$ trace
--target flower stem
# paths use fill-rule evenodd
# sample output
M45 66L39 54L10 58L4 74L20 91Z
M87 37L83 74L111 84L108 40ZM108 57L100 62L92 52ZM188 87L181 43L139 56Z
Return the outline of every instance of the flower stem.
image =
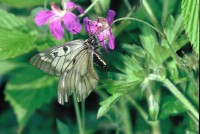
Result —
M129 95L127 95L127 98L130 103L140 114L145 122L150 126L151 126L152 130L152 134L160 134L161 133L160 130L159 126L159 122L157 121L152 122L148 121L148 115L142 107Z
M85 132L85 101L82 101L81 104L81 109L82 119L82 123L83 129Z
M144 10L147 14L149 18L154 25L154 26L159 27L159 24L152 10L147 1L148 0L141 0L141 4Z
M132 134L133 131L131 126L132 126L131 120L130 117L129 109L128 109L127 105L126 101L127 103L126 99L121 99L120 102L121 113L123 113L122 116L123 120L124 132L127 134Z
M196 88L199 92L199 86L198 85L193 78L191 74L188 70L186 66L179 56L177 55L174 49L167 38L167 37L164 33L164 37L163 37L167 42L168 45L175 57L177 61L181 66L184 70L187 76Z
M148 115L140 105L138 104L137 103L130 95L127 95L127 99L128 99L131 105L133 105L133 106L140 114L146 123L148 124L147 119L148 121Z
M81 120L80 112L78 104L76 97L76 95L74 92L73 96L73 100L75 108L76 116L78 124L79 132L79 134L84 134L84 133Z
M85 10L84 14L79 15L79 17L82 17L90 11L100 0L96 0Z
M155 80L159 81L164 84L177 99L179 99L180 102L186 107L188 111L190 111L193 116L199 121L199 114L197 110L195 108L187 99L175 86L171 81L167 79L163 79L159 76L151 74L150 77L151 80Z
M132 9L131 5L128 0L124 0L124 2L130 13L132 13Z
M117 19L115 21L114 20L112 24L113 24L120 21L125 20L130 20L140 22L150 27L156 31L161 35L163 35L163 33L155 27L152 25L151 24L139 19L131 17L126 17Z
M199 114L194 107L186 98L176 87L172 84L170 80L167 79L163 81L164 85L179 99L186 107L190 112L191 110L191 112L198 121L199 119Z
M47 9L47 6L48 0L44 0L44 9Z

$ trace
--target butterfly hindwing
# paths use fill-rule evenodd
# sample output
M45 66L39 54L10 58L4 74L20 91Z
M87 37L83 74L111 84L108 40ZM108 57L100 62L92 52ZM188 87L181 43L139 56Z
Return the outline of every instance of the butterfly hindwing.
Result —
M73 69L69 70L64 72L60 78L58 88L58 100L60 104L63 104L68 101L68 98L72 93L75 89L75 92L77 96L77 100L79 101L83 101L91 92L98 83L98 77L94 70L93 66L92 53L90 49L83 51L76 57L76 61L74 62Z

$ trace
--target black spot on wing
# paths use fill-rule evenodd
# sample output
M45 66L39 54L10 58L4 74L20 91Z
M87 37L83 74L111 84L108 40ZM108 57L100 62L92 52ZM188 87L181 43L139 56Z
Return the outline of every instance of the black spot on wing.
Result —
M68 50L69 49L65 46L63 46L63 51L66 53Z
M55 58L56 57L58 56L58 52L54 52L53 54Z
M76 61L75 58L74 58L72 62L73 66L74 65Z

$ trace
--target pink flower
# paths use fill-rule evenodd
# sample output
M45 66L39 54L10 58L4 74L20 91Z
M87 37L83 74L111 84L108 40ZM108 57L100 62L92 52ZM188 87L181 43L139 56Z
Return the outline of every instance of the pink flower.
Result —
M97 36L98 39L100 43L105 50L107 50L106 44L104 43L108 41L108 45L110 49L114 49L115 47L115 45L114 40L115 42L114 36L111 30L111 26L114 19L114 17L116 13L115 11L111 10L109 10L107 16L107 18L98 18L94 21L89 20L88 17L85 17L83 21L84 21L84 24L86 32L90 35L94 35Z
M49 27L52 34L52 36L54 36L59 40L63 37L64 31L64 27L63 29L62 22L63 22L67 30L73 34L76 34L80 32L81 30L81 25L78 16L71 12L75 9L77 9L81 15L84 11L80 6L78 6L74 3L70 1L68 3L67 1L64 7L63 7L64 9L62 10L57 6L53 3L51 5L51 9L53 10L42 10L36 14L35 18L35 22L38 26L42 26L47 23L49 23Z

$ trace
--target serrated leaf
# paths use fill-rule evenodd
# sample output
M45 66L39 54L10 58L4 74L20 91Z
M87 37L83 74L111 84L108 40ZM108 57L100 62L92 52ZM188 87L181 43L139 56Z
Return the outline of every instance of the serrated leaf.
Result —
M180 33L184 30L182 21L182 17L183 16L179 15L176 20L175 20L173 16L169 16L169 17L166 23L166 28L165 30L167 38L168 39L170 44L171 44L180 36L179 32Z
M2 28L11 30L11 29L19 27L25 25L26 21L25 18L16 16L13 14L7 12L3 10L0 10L0 27Z
M174 116L182 113L186 111L187 109L183 106L181 102L174 97L172 96L168 96L170 97L166 97L164 100L163 98L164 102L161 107L161 112L159 117L162 119L164 119L170 116Z
M33 49L35 46L32 40L32 37L22 32L14 30L15 31L4 30L6 29L0 29L0 60L11 58L13 58L15 57L26 53Z
M142 30L142 35L139 36L143 47L149 54L151 57L155 57L154 50L154 48L158 43L156 39L155 33L150 28L146 26L144 26L140 29Z
M192 44L195 51L199 56L199 0L182 0L182 12L185 28L187 35L188 36L191 43Z
M54 98L57 94L57 83L56 79L49 76L44 76L44 74L40 71L30 66L27 66L22 69L24 70L19 70L7 83L5 92L6 100L10 103L14 110L16 114L20 129L23 129L29 119L34 111L39 108L46 103L47 103Z
M69 127L65 124L59 120L57 118L56 122L58 130L59 133L62 134L70 134Z
M145 53L143 49L139 46L135 44L132 45L128 44L124 44L122 45L122 49L123 49L127 52L129 53L137 56L143 58L145 57Z
M100 107L97 114L97 118L99 118L103 116L112 108L112 104L116 102L124 93L115 93L115 94L108 98L99 104L102 106Z

